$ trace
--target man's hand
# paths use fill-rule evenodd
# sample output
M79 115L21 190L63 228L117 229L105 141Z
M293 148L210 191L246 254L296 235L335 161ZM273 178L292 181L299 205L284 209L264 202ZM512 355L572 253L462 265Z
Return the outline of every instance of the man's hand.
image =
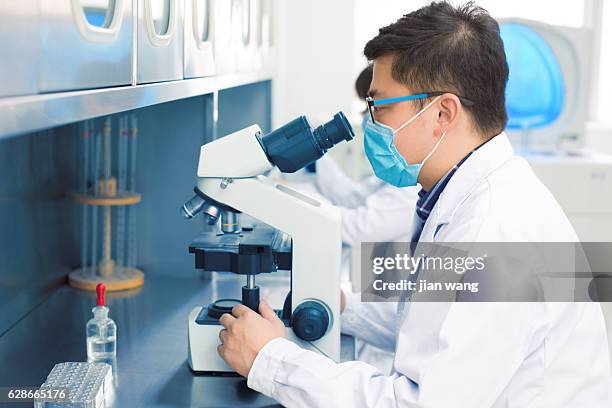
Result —
M217 349L219 354L227 364L242 376L247 377L249 372L258 353L268 342L275 338L285 337L285 326L270 306L262 300L259 306L259 314L241 304L234 306L231 314L223 314L219 321L224 328L219 333L220 344Z

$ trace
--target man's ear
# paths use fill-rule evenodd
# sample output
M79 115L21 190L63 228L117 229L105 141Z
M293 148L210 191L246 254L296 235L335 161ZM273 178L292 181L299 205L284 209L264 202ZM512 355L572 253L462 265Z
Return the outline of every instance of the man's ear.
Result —
M445 93L439 100L437 105L439 109L437 120L437 127L440 133L450 130L456 125L461 107L461 103L456 95L448 93Z

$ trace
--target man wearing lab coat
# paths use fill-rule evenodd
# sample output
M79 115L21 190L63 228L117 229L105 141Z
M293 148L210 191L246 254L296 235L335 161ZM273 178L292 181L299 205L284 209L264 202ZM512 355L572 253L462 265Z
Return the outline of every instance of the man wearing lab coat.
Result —
M260 315L240 305L221 317L219 354L240 374L248 378L248 385L290 407L543 407L612 407L612 381L603 315L598 303L474 302L400 302L396 318L381 314L376 304L359 303L358 296L346 294L343 298L342 324L345 331L395 351L393 371L389 376L362 362L337 363L320 354L306 350L284 338L285 327L266 303L261 302ZM470 4L458 8L439 1L407 15L385 28L365 46L364 55L375 64L369 103L371 114L364 123L366 152L377 176L396 186L421 185L412 236L414 242L532 242L577 241L576 234L554 198L536 177L526 161L516 156L503 130L507 121L504 98L508 69L497 23L482 9Z

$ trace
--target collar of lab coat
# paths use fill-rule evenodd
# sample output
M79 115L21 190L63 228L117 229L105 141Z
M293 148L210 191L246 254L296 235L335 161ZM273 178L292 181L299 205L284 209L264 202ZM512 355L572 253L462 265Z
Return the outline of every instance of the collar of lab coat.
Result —
M487 177L490 173L500 167L514 156L514 149L504 132L494 137L471 154L469 158L459 167L441 194L428 219L424 226L419 241L426 242L433 242L436 234L444 224L451 224L457 209Z

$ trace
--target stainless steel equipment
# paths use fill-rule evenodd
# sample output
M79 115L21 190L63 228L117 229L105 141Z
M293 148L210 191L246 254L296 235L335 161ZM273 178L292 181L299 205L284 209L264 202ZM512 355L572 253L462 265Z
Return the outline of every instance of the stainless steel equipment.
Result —
M193 78L197 77L210 76L215 74L215 66L213 54L213 26L214 22L213 13L212 0L185 0L184 27L184 78Z
M238 71L245 72L251 71L253 68L255 49L255 31L256 21L252 18L255 14L256 8L259 3L257 0L234 0L237 7L235 16L236 20L235 27L237 38L235 42L236 62L236 67Z
M2 78L2 85L0 85L0 97L33 94L37 92L37 78L40 49L39 12L37 0L2 0L0 4L0 16L2 20L0 32L0 46L2 50L2 58L0 62L0 78Z
M274 13L273 0L261 0L260 11L258 18L259 20L259 31L257 41L259 46L259 50L261 61L261 66L257 66L258 69L269 70L274 68L276 57L274 33Z
M39 88L41 92L48 92L131 84L132 54L132 2L128 0L53 0L55 1L40 1L41 18L42 51L39 78ZM27 29L32 29L28 24Z
M138 0L137 66L137 83L146 83L183 79L183 19L182 12L183 0Z
M236 68L235 41L236 35L233 35L234 20L236 19L234 15L237 8L234 4L236 0L214 0L214 55L217 74L221 74L235 72Z

